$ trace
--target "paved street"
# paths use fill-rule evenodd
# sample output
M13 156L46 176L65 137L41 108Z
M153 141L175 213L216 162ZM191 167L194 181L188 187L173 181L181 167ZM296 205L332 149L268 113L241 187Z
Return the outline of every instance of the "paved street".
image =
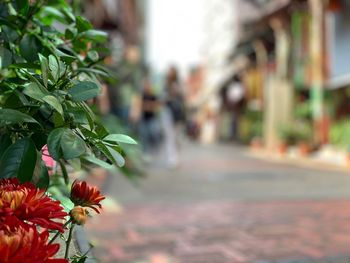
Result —
M99 173L90 179L105 189L105 192L110 199L106 201L104 213L93 218L88 225L88 235L95 245L94 253L100 262L121 263L147 262L158 263L215 263L254 262L258 263L277 262L337 262L342 263L349 262L350 250L350 173L316 167L311 169L251 158L246 149L231 145L182 147L181 164L177 170L165 170L161 156L158 163L149 167L147 177L134 186L120 175L106 175Z

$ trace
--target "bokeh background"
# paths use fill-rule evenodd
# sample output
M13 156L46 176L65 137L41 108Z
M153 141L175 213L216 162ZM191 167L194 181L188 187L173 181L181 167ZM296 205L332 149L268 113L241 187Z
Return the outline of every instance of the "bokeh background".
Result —
M127 133L139 140L139 147L125 146L127 157L127 169L120 171L95 170L89 180L101 187L108 197L103 214L91 220L88 226L88 235L94 246L93 255L101 262L203 263L248 262L350 262L350 2L346 0L87 0L74 2L95 27L108 32L110 53L104 59L114 77L106 81L98 103L102 118L110 130Z

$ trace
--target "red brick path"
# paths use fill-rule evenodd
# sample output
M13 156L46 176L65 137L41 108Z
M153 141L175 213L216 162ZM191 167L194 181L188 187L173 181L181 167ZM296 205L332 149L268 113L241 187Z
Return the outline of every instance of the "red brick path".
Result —
M223 201L186 204L133 205L127 207L119 214L106 212L95 218L88 224L89 235L96 241L95 255L103 262L152 262L156 263L177 262L183 263L270 262L277 260L312 258L317 260L329 256L343 254L350 254L350 200L325 200L321 201L289 201L267 202L227 202Z

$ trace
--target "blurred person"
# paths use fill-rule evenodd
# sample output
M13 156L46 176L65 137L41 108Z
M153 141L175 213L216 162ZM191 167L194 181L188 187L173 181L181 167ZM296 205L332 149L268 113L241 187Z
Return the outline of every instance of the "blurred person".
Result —
M148 73L147 72L143 80L143 89L141 99L141 109L140 132L140 136L144 152L147 154L151 154L152 152L158 145L160 141L160 130L158 122L157 114L160 106L160 102L159 99L155 93ZM146 159L149 159L151 155L147 155Z
M184 102L183 93L181 87L177 69L173 66L171 66L168 71L166 77L164 91L164 105L161 116L164 134L164 141L167 161L170 168L174 168L178 165L179 159L178 155L179 141L178 137L183 123L185 119Z
M186 111L187 117L186 130L187 134L191 139L195 140L198 138L200 131L199 122L198 120L200 93L201 88L203 84L203 69L199 66L191 68L190 72L186 81Z
M244 97L245 95L244 88L241 81L239 76L235 76L232 81L229 85L225 95L227 100L227 109L231 116L230 121L230 128L229 139L231 140L235 140L238 138L239 122L240 113L243 107L244 103Z

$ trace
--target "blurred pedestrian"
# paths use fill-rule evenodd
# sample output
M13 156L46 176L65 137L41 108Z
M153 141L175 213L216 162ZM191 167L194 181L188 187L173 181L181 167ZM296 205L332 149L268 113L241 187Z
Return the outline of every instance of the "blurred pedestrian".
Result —
M161 116L164 134L164 141L167 161L170 168L173 168L177 166L179 161L178 151L179 149L179 137L183 123L184 123L185 117L184 100L177 69L173 66L169 68L166 77L164 91L164 105Z
M142 111L140 123L140 136L143 148L146 155L146 159L150 159L151 157L150 155L159 143L160 141L160 130L157 115L160 105L159 97L155 94L150 77L147 72L142 82L143 88L141 99L141 111Z

